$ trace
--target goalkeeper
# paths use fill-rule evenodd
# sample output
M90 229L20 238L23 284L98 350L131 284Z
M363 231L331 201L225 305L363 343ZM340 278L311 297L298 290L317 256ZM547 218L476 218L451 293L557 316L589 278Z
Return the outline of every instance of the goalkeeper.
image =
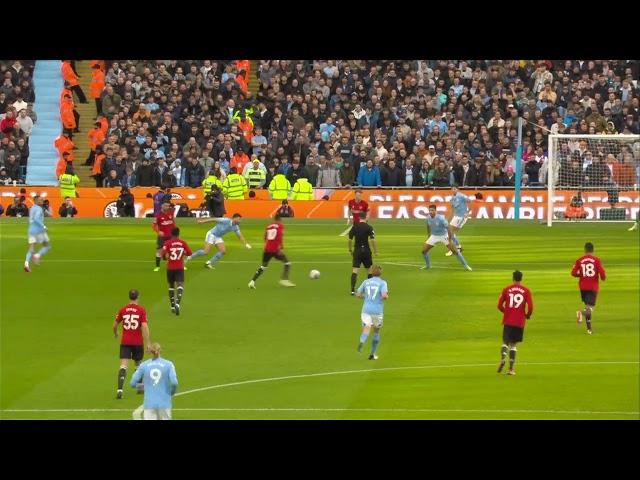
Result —
M448 227L449 237L458 251L462 251L462 248L456 234L465 224L470 215L469 204L476 200L482 199L482 193L476 193L475 196L469 196L465 195L458 190L458 186L454 184L452 188L453 195L450 201L452 206L453 214ZM452 251L448 249L446 256L454 255Z

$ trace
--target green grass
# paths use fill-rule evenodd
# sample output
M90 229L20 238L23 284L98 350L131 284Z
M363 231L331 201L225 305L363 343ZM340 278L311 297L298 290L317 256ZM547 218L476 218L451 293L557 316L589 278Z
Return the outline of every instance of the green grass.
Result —
M0 222L1 370L0 419L128 419L143 398L127 389L123 400L115 400L119 340L112 338L111 326L116 310L126 303L128 288L138 288L148 313L152 337L164 346L164 354L176 364L182 394L174 399L175 419L639 419L639 257L637 232L626 232L627 224L556 224L552 229L534 222L474 221L467 224L460 235L465 255L475 271L467 272L439 246L434 250L432 271L420 271L420 250L426 234L422 221L374 221L384 273L390 289L377 362L355 352L359 336L361 301L348 295L350 267L342 221L287 220L285 249L292 262L292 279L298 287L288 290L277 285L282 266L275 261L258 282L258 290L249 292L247 284L260 261L264 220L244 220L243 232L255 249L246 251L233 236L227 236L227 254L213 272L204 269L200 258L189 265L182 315L175 318L169 311L164 270L152 273L155 241L149 221L60 219L47 221L53 249L29 275L21 271L26 247L26 220L4 219ZM497 298L514 268L520 268L534 296L535 310L518 350L517 377L495 374L501 342L500 315L496 308ZM603 284L594 317L594 336L575 323L575 311L580 305L576 281L568 274L585 241L593 241L609 277ZM194 249L201 247L207 227L185 219L180 221L184 237ZM308 271L314 267L322 271L320 280L309 280Z

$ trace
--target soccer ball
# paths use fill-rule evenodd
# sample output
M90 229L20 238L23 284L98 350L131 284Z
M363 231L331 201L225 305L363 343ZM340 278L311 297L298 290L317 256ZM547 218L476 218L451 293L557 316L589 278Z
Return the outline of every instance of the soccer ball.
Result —
M316 279L320 278L320 272L317 270L314 269L310 271L309 276L312 279Z

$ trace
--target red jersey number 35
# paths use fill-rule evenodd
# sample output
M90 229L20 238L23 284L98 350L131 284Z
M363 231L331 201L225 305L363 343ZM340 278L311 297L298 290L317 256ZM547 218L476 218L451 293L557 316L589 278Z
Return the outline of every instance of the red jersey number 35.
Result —
M139 324L139 320L140 316L137 314L126 314L122 316L123 320L122 322L124 330L135 330L138 328Z

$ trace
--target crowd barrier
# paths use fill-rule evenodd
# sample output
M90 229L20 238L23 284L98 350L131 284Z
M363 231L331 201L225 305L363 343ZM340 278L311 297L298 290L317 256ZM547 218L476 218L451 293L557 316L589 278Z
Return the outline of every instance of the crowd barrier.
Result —
M451 189L365 189L362 196L370 205L372 218L423 218L427 215L428 205L435 204L440 212L449 212L450 207L449 200L452 194ZM354 189L314 189L315 200L305 201L289 201L296 218L347 218L347 202L354 197ZM117 216L116 202L120 193L119 188L77 188L79 197L72 200L78 211L78 217L90 218L111 217ZM514 189L463 189L464 194L471 195L481 191L483 199L473 203L471 214L472 218L509 219L514 217ZM280 201L270 199L267 190L256 190L255 198L225 202L227 213L238 213L248 218L268 218L280 207ZM32 186L0 187L0 202L6 210L21 188L26 188L28 199L35 194L44 195L49 199L54 217L58 215L58 208L63 201L58 188ZM546 220L547 190L521 190L520 218ZM184 202L197 215L207 215L198 209L203 201L202 189L176 188L171 190L173 202L177 207ZM157 188L138 187L130 190L134 195L136 216L141 218L153 213L153 195L158 192ZM606 191L582 192L588 219L598 218L598 209L610 207ZM619 191L617 207L627 209L627 218L635 218L640 208L639 191ZM576 191L570 190L556 191L554 198L554 210L562 212Z

